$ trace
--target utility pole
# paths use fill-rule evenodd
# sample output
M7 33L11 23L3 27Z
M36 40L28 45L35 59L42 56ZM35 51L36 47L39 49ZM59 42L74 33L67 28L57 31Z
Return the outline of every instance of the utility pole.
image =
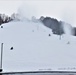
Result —
M2 61L3 57L3 43L1 43L1 60L0 64L1 62L0 67L0 72L2 72L2 63L3 59Z

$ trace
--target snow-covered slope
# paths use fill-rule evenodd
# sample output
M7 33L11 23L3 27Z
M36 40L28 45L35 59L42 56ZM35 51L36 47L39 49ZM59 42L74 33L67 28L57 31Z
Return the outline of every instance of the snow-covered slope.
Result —
M76 37L68 35L62 35L62 39L60 41L60 36L56 35L53 35L51 31L51 29L47 28L40 23L35 23L31 21L20 21L14 22L14 21L3 25L3 28L0 28L0 43L4 43L3 58L3 67L4 71L26 71L30 70L28 71L35 70L60 70L58 69L63 70L67 69L70 70L75 70L76 64ZM10 50L11 47L13 47L13 50ZM51 34L51 36L48 35Z

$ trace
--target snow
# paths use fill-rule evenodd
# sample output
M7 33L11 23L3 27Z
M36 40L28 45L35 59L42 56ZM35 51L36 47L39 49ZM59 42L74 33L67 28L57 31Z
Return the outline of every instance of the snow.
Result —
M13 21L5 24L3 24L3 28L0 28L0 43L4 43L3 56L3 71L25 71L46 70L72 70L72 71L76 70L76 37L69 35L62 35L61 38L62 36L61 40L59 39L60 37L61 36L57 35L52 34L52 33L51 29L50 29L46 27L40 23L39 22L35 23L31 21ZM11 47L13 47L13 50L10 50ZM51 34L51 36L48 35Z

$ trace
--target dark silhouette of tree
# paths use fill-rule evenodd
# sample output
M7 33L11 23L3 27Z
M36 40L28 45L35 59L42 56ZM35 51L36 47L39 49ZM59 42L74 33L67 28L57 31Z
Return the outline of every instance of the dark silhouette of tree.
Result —
M0 25L4 23L8 23L8 22L12 21L11 17L8 17L8 16L4 14L0 14Z
M52 29L53 34L55 34L60 35L60 38L62 34L64 34L65 33L63 28L63 24L66 22L60 21L57 20L57 19L49 17L45 17L41 16L40 19L41 22L46 26ZM67 22L66 25L68 25L72 28L73 27L69 24Z
M76 27L73 27L73 35L76 36Z

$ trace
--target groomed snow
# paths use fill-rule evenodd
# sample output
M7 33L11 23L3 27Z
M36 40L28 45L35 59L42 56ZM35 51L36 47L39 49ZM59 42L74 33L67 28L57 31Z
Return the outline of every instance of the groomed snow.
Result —
M0 28L0 43L4 43L3 58L3 70L6 71L26 71L43 70L72 70L74 71L76 67L76 37L68 35L62 35L61 41L60 38L59 40L60 36L52 34L51 29L48 28L44 26L40 23L35 23L31 21L20 21L14 22L14 21L9 23L3 24L3 28ZM11 47L13 47L13 50L10 50ZM51 34L51 36L48 35Z

